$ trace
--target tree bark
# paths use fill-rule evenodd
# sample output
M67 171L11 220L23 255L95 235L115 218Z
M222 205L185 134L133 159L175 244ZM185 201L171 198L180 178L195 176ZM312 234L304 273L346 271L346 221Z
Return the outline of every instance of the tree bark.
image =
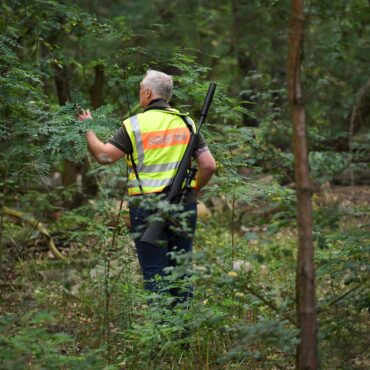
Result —
M59 105L62 106L71 101L71 95L70 91L69 82L68 70L65 65L61 66L59 63L55 62L53 64L56 90L58 98ZM77 174L74 163L68 160L64 160L63 163L62 182L64 187L67 187L76 183Z
M296 368L300 370L317 369L317 341L315 287L314 256L312 230L312 214L311 187L309 178L307 142L306 138L305 111L302 90L300 80L300 67L302 52L302 45L304 30L304 0L292 0L292 12L290 26L288 66L288 94L290 105L293 130L293 143L295 162L295 171L297 194L298 247L296 286L297 319L300 330L300 342L297 349Z
M71 101L71 95L70 91L69 82L68 70L65 65L61 66L56 62L53 63L54 71L55 83L58 100L60 106L65 105L66 103ZM76 183L77 175L75 164L69 160L63 160L62 182L64 187L67 187Z
M350 117L349 124L349 131L348 146L350 152L352 148L352 139L355 134L364 126L368 123L370 115L370 78L363 87L362 86L358 93L354 104L352 110Z
M65 65L61 66L56 62L53 63L54 71L55 83L56 87L59 104L60 106L64 105L68 102L71 101L71 97L69 85L68 71Z
M103 90L105 77L104 74L104 65L100 64L94 67L95 77L94 83L90 90L90 97L92 108L95 109L101 106L103 102Z
M95 109L99 108L103 103L103 94L105 78L104 69L104 64L99 64L94 67L95 77L94 82L90 89L90 100L92 108ZM84 195L95 196L98 192L98 186L96 177L88 173L90 166L86 156L83 162L81 170L82 178L82 188Z
M53 63L55 83L58 100L60 106L65 105L66 103L71 101L71 92L70 92L68 68L64 64L62 67L59 63L55 62ZM71 161L67 159L63 159L62 184L66 188L72 185L76 184L77 179L77 175L79 171L80 166ZM81 196L76 194L71 200L65 202L64 205L66 207L73 207L78 206L81 202Z
M248 1L235 0L231 0L232 21L233 19L232 27L231 50L235 57L237 64L238 81L240 81L239 85L234 86L235 91L233 93L237 92L242 102L239 104L248 111L253 111L255 104L255 100L252 93L248 95L245 91L240 95L240 90L245 90L242 82L250 71L255 71L257 67L250 57L246 55L245 50L241 47L242 31L240 26L245 20L245 15L242 11L242 8L246 9L248 6ZM242 113L242 122L244 126L253 127L258 127L258 120L251 114Z

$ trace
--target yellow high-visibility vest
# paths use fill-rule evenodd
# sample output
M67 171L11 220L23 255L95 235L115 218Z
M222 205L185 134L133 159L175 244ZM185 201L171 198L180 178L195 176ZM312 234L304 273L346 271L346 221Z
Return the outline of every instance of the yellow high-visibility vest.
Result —
M129 168L129 175L128 194L131 195L154 193L162 192L171 183L177 171L191 137L190 131L181 116L188 116L175 109L171 108L164 109L152 109L131 117L123 122L131 141L133 149L132 158L135 164L140 182L140 186L136 177L130 156L127 156L127 161ZM186 117L187 121L192 125L194 133L197 131L194 123L189 117ZM195 187L194 180L191 187Z

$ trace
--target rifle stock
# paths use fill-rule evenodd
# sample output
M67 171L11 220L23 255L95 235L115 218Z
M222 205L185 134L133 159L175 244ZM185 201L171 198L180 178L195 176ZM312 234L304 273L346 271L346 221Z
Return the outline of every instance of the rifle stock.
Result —
M209 86L208 90L202 109L201 116L197 131L195 135L193 134L187 147L176 174L173 180L168 194L165 200L170 203L177 203L181 197L183 189L184 181L191 166L190 165L192 154L197 141L202 126L205 120L217 86L213 81ZM165 221L153 221L146 229L139 240L155 246L161 246L161 238L165 225ZM189 187L191 180L193 179L189 179Z

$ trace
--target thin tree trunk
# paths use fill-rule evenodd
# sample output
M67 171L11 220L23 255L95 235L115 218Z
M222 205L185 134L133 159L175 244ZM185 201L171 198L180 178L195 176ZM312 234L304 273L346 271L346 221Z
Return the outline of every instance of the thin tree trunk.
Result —
M355 181L354 171L352 167L353 157L353 136L365 123L366 118L370 115L370 110L369 106L370 98L370 80L368 80L366 84L360 89L352 110L350 119L348 139L348 146L350 169L350 183L352 187L354 185Z
M70 75L69 77L68 68L64 65L62 66L55 61L53 64L56 90L58 98L59 105L61 106L71 101L71 95L69 83ZM65 188L76 184L77 180L77 175L81 166L67 159L63 159L62 183ZM81 195L76 193L72 198L64 203L64 207L75 207L81 204L82 199Z
M68 68L64 65L62 66L56 62L53 63L54 70L54 74L56 90L58 98L59 105L62 106L71 101L71 96L69 84ZM62 182L64 187L67 187L76 183L77 175L74 163L68 160L64 160L63 163Z
M305 120L305 111L300 79L300 66L304 28L304 0L292 0L292 13L290 27L288 66L288 95L291 108L291 116L293 128L293 142L295 162L295 172L297 192L298 250L298 255L296 283L296 293L297 315L300 331L300 342L297 349L296 368L300 370L317 369L317 339L316 316L315 287L314 258L312 231L312 215L311 188L308 167L308 156Z
M61 66L56 62L53 63L56 88L58 97L59 105L64 105L68 102L71 101L71 97L69 85L68 71L65 65Z
M99 64L94 67L95 77L94 82L90 89L90 100L92 108L95 109L99 108L103 103L103 96L105 77L103 64ZM88 174L90 166L86 156L82 165L81 171L82 177L82 187L84 195L95 196L98 192L98 184L95 175Z
M245 14L243 14L242 9L248 9L248 1L244 0L231 0L232 21L233 20L231 32L231 50L233 53L237 63L237 69L239 85L234 85L233 89L234 89L233 93L239 94L241 100L240 105L248 111L253 111L255 104L253 93L246 93L242 82L250 71L256 70L256 66L253 60L246 54L244 49L240 46L241 44L242 34L243 30L240 26L245 20ZM258 122L256 118L254 118L252 114L243 113L242 118L243 125L250 127L258 127ZM248 19L252 16L248 14ZM249 5L252 9L254 7ZM241 94L239 93L245 91Z
M94 83L90 90L90 97L92 108L95 109L101 106L102 104L103 90L105 77L104 74L104 65L100 64L94 67L95 77Z

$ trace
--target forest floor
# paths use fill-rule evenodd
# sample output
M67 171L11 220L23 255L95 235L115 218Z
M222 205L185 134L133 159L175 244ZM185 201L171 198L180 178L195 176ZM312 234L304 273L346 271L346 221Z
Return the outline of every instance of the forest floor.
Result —
M8 253L14 256L7 259L11 264L0 286L1 294L0 316L15 315L21 319L10 327L3 323L0 328L12 331L17 327L28 328L30 333L15 331L25 347L32 347L33 341L27 337L37 325L31 319L36 312L51 312L51 316L46 316L45 320L48 333L67 333L73 340L68 340L59 347L57 341L53 341L43 332L49 347L56 347L66 354L82 355L89 349L104 348L104 358L110 363L111 357L120 359L113 368L139 368L144 365L135 356L134 349L148 350L148 342L154 338L148 323L146 299L143 295L140 274L132 242L126 234L123 241L124 257L110 258L109 253L98 255L96 247L88 245L81 249L81 244L75 241L61 249L65 255L71 256L68 262L58 261L48 250L45 243L39 242L33 255L9 248ZM235 270L228 273L226 283L230 286L238 274L249 273L248 281L253 280L252 288L265 289L267 298L283 304L284 296L294 291L294 258L295 232L293 227L281 228L274 238L267 241L262 226L258 232L258 240L253 237L248 242L251 250L257 251L257 262L237 253L238 261L243 260L245 271ZM327 351L326 359L340 347L349 369L366 369L369 364L366 354L368 340L364 338L350 350L344 336L352 331L358 335L363 335L370 323L367 311L357 311L333 303L336 298L324 298L329 291L335 297L344 293L354 284L365 284L363 266L353 267L352 255L346 254L348 282L334 272L325 273L324 259L318 262L319 298L322 305L335 306L335 315L348 315L350 320L358 320L354 327L349 324L335 330L338 335L337 346L328 340L323 344L322 351ZM211 304L217 294L224 297L223 303L215 302L209 312L203 312L204 316L210 315L216 317L222 312L234 312L236 316L257 323L261 320L261 314L269 316L265 308L253 301L246 300L247 313L241 314L240 300L244 300L243 281L238 286L239 291L216 293L224 280L222 273L213 271L211 267L224 257L216 250L211 254L207 251L196 264L205 271L201 277L206 283L199 283L199 289L205 289L198 297L197 312ZM358 228L368 233L370 222L370 186L324 186L313 197L314 209L330 209L336 207L347 212L339 221L339 230ZM204 331L201 338L196 336L192 345L193 360L199 364L199 368L217 368L224 369L239 368L235 365L217 365L216 358L230 347L235 339L217 339L218 324L209 323L205 317L192 318L201 321L206 326L209 337L204 343ZM223 238L230 240L229 230L217 232L214 236L207 235L207 225L201 227L196 243L197 250L213 238L221 243ZM252 369L279 369L285 357L278 350L274 355L277 359L264 366L257 357L249 362ZM334 250L333 230L322 236L331 249L328 253L337 253L340 249ZM179 355L177 359L179 368L188 369ZM164 355L169 364L162 368L171 368L175 360ZM294 318L291 306L284 311L287 317ZM340 368L341 359L332 360L333 368ZM291 272L285 276L278 270L292 267ZM37 357L34 350L29 349L31 362ZM340 271L340 264L337 260L332 266ZM318 250L318 256L326 252L326 247ZM219 319L219 324L226 324L223 316ZM370 240L368 234L359 243ZM331 312L322 321L331 320ZM137 339L138 331L146 338ZM218 223L222 216L208 223ZM355 255L360 261L368 257ZM125 330L131 333L129 337L122 334ZM265 245L273 246L267 251L263 249ZM278 261L286 257L286 268L283 261ZM48 351L40 344L43 353ZM239 229L236 239L242 235ZM365 298L354 296L358 301ZM290 297L287 304L293 305ZM180 327L184 322L175 322Z

